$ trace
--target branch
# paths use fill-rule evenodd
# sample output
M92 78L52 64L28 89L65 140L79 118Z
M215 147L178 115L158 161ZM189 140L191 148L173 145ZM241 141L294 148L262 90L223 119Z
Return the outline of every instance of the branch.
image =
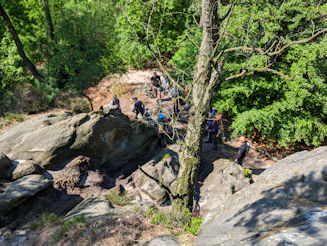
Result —
M268 67L263 67L265 68L244 68L241 73L228 77L224 80L226 81L234 79L245 76L245 75L249 75L249 72L247 71L262 72L267 72L275 74L289 81L293 79L296 74L296 73L294 74L290 77L284 74L283 73L276 70L272 69Z
M235 4L236 4L237 0L233 2L233 3L225 15L221 18L219 18L220 23L221 22L225 20L230 14L233 9Z
M293 45L307 43L311 41L317 37L327 32L327 28L325 28L317 32L310 37L305 39L294 41L291 42L285 45L273 52L267 52L260 48L258 48L243 46L235 47L226 49L222 52L226 53L228 52L239 51L250 52L255 51L262 55L274 56L277 55L281 54L283 51Z

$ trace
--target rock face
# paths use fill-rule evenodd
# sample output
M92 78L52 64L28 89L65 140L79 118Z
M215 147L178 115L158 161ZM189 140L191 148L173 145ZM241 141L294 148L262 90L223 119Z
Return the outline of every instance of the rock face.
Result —
M82 184L83 176L85 176L90 165L90 158L83 156L78 156L69 163L61 170L57 172L52 172L53 177L54 181L54 187L58 189L63 189L69 191L73 190L75 187L83 185Z
M84 215L86 219L87 218L94 218L105 215L109 213L113 207L107 200L104 200L99 198L93 197L91 197L84 200L74 208L66 214L65 219L70 219L74 217Z
M33 196L40 191L50 186L52 183L49 179L45 179L42 175L35 174L29 175L17 180L9 185L5 191L0 194L0 215L8 212L18 206L22 203L29 198Z
M195 245L283 245L327 245L327 213L326 209L327 199L327 147L321 147L310 152L306 151L294 154L278 162L266 170L260 175L255 183L231 196L222 204L209 212L201 226L198 237L195 241Z
M15 169L13 170L12 175L12 179L14 179L15 180L28 175L33 174L37 174L41 173L41 169L38 165L38 164L33 161L29 160L27 161L26 161L17 165Z
M43 115L24 122L4 132L0 137L0 147L1 151L13 159L18 159L23 160L32 159L41 165L49 167L61 161L65 161L81 154L95 157L110 170L118 169L132 160L140 156L156 136L155 130L140 123L133 126L127 116L123 115L119 109L112 109L104 118L100 112L85 113L72 116L65 114L61 115L51 114Z
M164 235L147 242L138 245L141 246L179 246L181 245L177 239L173 237L168 235Z
M11 161L6 155L2 154L0 154L0 177L4 175L6 170L12 166L12 162Z
M142 169L147 173L167 187L172 191L173 191L180 164L179 163L179 157L180 145L175 144L170 146L162 151L158 154L150 161L142 166ZM153 202L159 204L164 203L168 198L165 190L161 187L152 179L148 177L139 170L133 175L133 186L137 187L137 191L139 198L142 202Z
M202 184L200 184L199 193L198 203L200 207L200 214L203 216L207 214L211 210L216 207L224 201L230 196L244 188L250 185L249 180L244 176L244 172L242 167L233 163L228 160L220 159L213 162L213 168L212 172L208 175Z

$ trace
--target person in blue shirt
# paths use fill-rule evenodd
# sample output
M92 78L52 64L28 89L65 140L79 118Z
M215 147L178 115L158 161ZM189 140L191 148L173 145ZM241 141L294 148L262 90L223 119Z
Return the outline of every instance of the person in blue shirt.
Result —
M218 132L218 120L216 119L214 114L210 113L209 116L210 120L207 121L207 124L206 129L208 132L208 140L204 143L212 143L212 141L214 145L212 149L215 150L217 150L218 142L216 137Z
M210 120L208 120L207 124L206 129L208 132L208 141L205 141L205 143L212 143L213 141L213 145L212 149L215 150L217 149L218 145L217 137L218 129L218 120L216 119L214 114L210 113L209 116Z

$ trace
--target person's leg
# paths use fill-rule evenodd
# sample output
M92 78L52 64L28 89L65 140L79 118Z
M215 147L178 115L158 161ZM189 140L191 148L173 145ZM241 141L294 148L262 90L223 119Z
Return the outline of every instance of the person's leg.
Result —
M161 99L161 87L158 87L159 95L159 99Z
M135 119L138 119L138 116L139 112L137 110L135 114Z
M156 87L153 87L153 93L155 98L157 98L157 92Z
M217 148L218 144L216 134L218 133L212 133L212 137L214 145L213 148L215 151Z
M205 142L210 143L212 142L212 134L210 131L208 134L208 141Z

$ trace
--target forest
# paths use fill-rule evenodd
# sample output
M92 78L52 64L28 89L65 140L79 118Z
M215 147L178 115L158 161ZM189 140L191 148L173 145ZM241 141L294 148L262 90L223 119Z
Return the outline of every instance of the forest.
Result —
M131 68L139 69L154 66L169 72L172 81L178 81L183 85L194 83L196 75L201 43L203 39L203 9L199 0L160 0L154 1L132 0L1 0L0 37L0 111L2 115L9 113L39 113L55 107L70 108L75 107L78 113L89 109L89 104L83 98L85 89L95 84L107 74L122 74ZM326 144L327 126L327 85L326 81L327 67L327 20L327 2L319 0L288 0L253 0L231 1L217 1L219 29L218 27L219 45L214 49L217 67L213 66L209 70L219 69L218 83L212 86L213 96L209 103L232 119L233 134L251 136L286 148L293 145L318 146ZM23 58L19 50L8 21L16 33L26 58Z

